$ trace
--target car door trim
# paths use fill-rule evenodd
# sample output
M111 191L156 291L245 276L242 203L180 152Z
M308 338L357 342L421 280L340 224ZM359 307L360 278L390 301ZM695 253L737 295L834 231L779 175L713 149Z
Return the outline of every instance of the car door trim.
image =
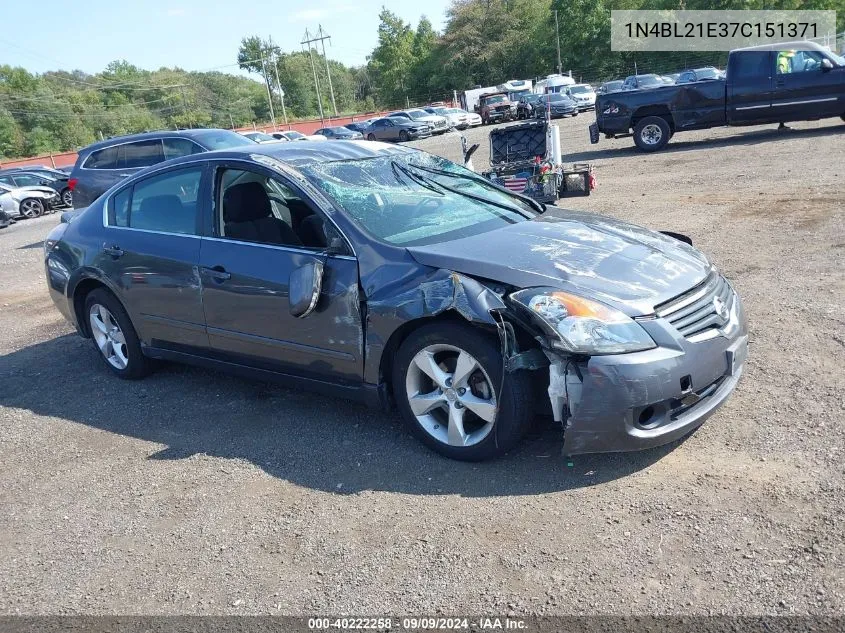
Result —
M734 110L750 110L766 108L771 108L773 104L761 104L763 105L743 106L736 106Z
M774 103L773 106L779 106L802 105L807 104L827 102L834 101L838 101L840 97L828 97L830 98L811 99L796 101L786 102L782 102Z

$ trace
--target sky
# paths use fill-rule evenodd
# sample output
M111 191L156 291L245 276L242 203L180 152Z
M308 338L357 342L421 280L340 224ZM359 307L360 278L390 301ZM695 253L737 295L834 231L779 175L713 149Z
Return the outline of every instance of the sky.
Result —
M91 0L71 5L65 0L39 0L37 14L29 3L18 0L3 0L2 20L5 25L29 25L37 29L38 37L32 37L28 29L0 29L0 63L23 67L38 74L50 70L81 70L92 74L103 70L109 62L122 59L146 70L177 66L186 70L214 70L242 74L235 62L241 38L251 35L270 36L285 51L300 50L306 28L313 34L320 24L332 40L326 42L327 56L349 65L361 65L377 43L378 16L383 4L415 28L421 14L426 15L438 31L443 28L448 0L250 0L243 2L212 0Z

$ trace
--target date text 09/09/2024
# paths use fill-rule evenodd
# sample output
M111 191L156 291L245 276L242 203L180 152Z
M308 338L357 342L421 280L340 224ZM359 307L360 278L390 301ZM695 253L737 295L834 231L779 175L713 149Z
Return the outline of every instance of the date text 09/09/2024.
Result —
M797 39L810 38L817 38L818 25L813 22L777 22L773 23L745 22L627 22L624 26L628 38L733 38L740 37L793 38Z
M372 630L385 631L389 630L408 631L461 630L474 630L526 630L526 622L520 619L494 616L477 618L455 617L426 617L406 617L394 619L389 617L320 617L308 619L308 628L312 630Z

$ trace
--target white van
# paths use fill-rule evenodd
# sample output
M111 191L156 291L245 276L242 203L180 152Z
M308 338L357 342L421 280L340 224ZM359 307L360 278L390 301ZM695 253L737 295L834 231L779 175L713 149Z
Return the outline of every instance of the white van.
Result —
M572 77L565 75L555 74L549 75L544 79L536 82L533 92L536 94L544 94L565 92L567 87L577 84Z

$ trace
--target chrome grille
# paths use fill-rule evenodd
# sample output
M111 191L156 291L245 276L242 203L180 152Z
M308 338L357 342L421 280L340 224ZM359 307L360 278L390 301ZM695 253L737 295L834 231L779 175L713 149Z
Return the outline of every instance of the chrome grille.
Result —
M729 320L734 301L734 294L726 279L714 271L702 283L685 293L655 307L655 312L658 317L667 319L685 338L694 338L711 330L717 330L725 326Z

